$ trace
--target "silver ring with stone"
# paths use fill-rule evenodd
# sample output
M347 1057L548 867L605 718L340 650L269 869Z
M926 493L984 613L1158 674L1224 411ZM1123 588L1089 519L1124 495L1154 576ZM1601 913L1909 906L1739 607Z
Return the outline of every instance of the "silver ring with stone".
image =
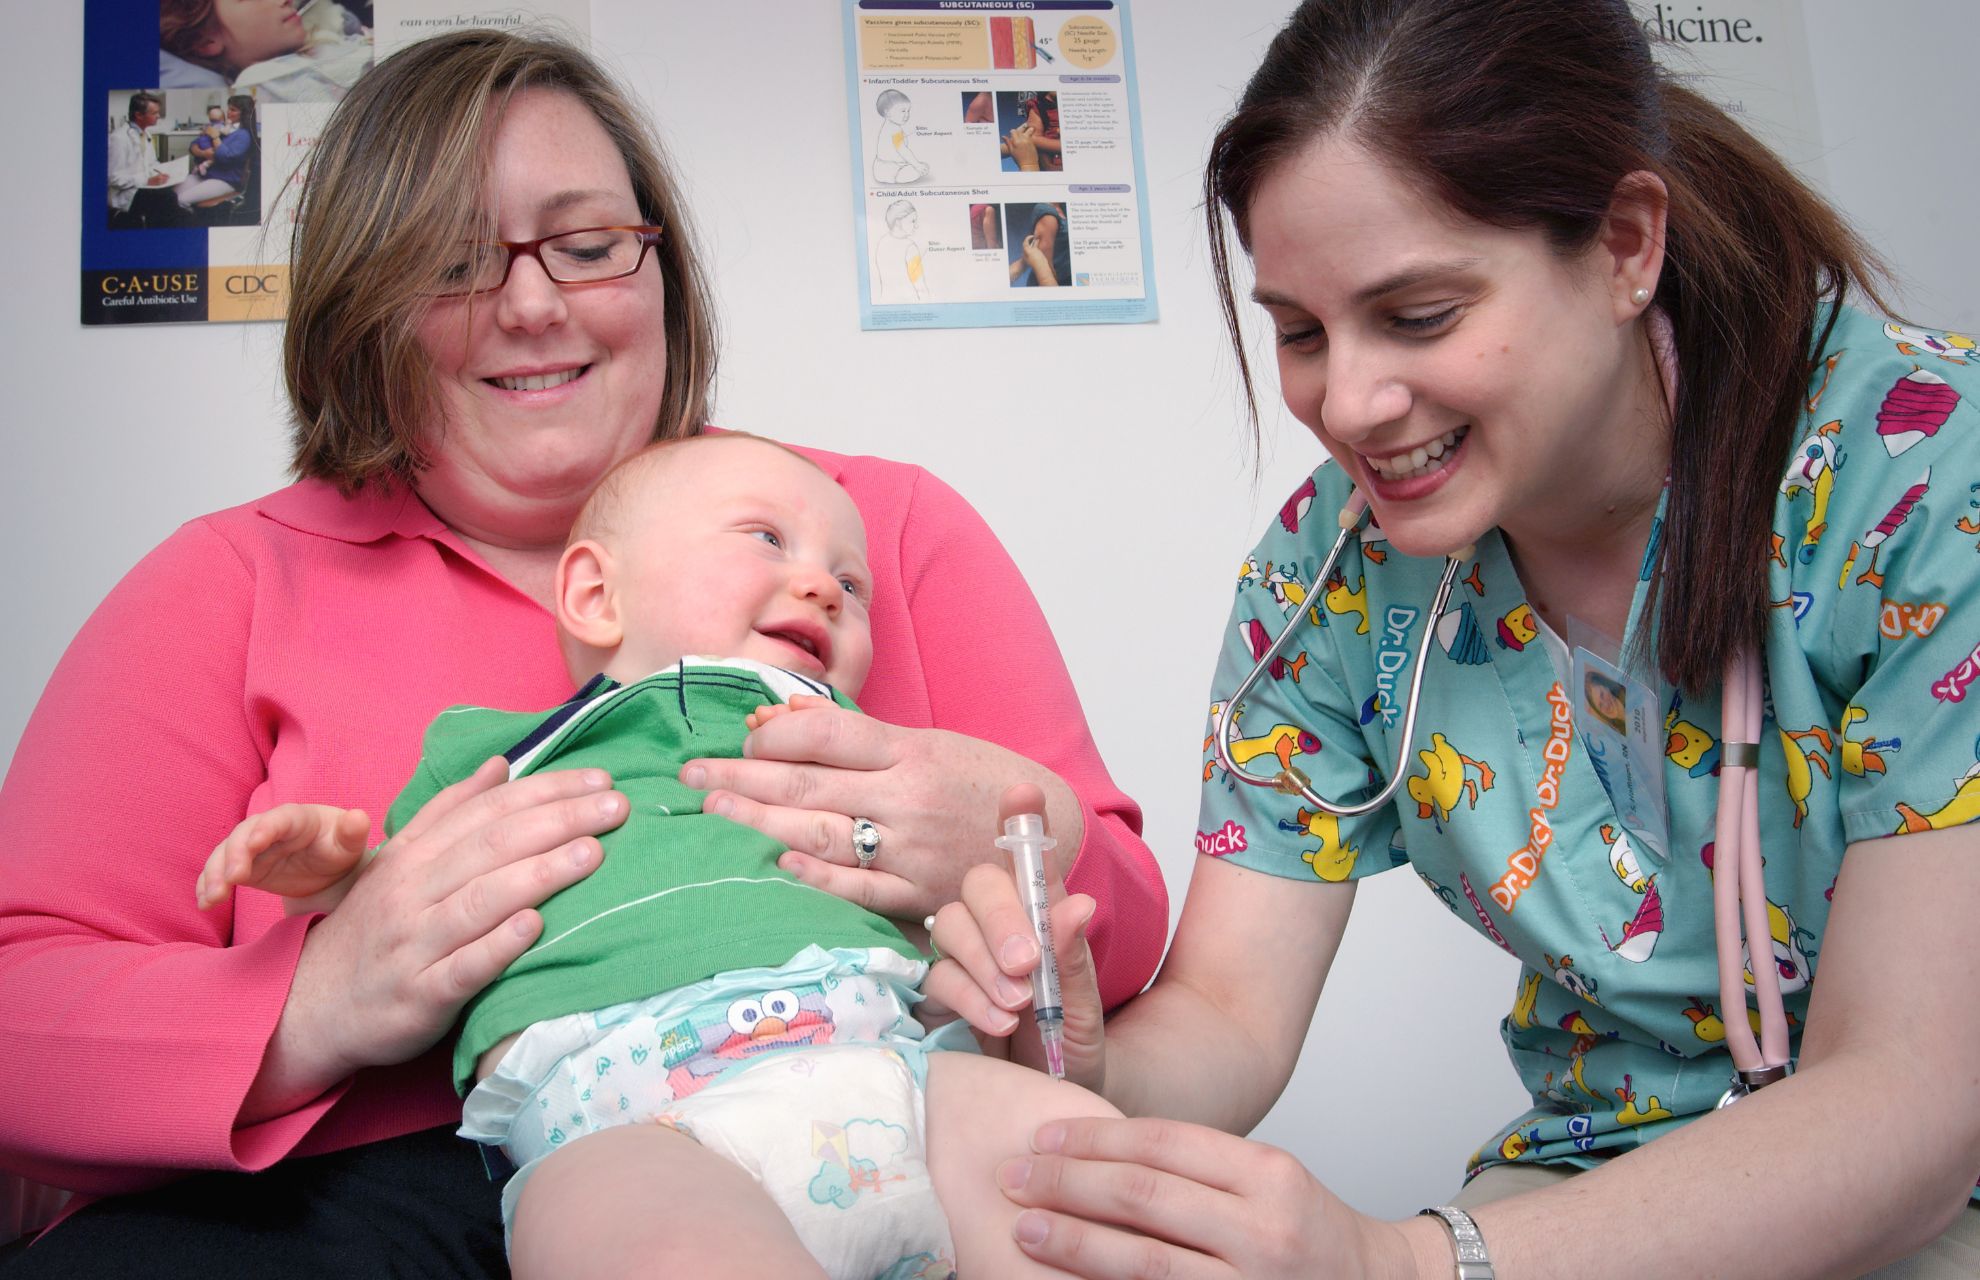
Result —
M852 821L851 836L852 844L858 865L862 870L870 868L878 856L881 840L881 834L877 826L871 820L856 816Z

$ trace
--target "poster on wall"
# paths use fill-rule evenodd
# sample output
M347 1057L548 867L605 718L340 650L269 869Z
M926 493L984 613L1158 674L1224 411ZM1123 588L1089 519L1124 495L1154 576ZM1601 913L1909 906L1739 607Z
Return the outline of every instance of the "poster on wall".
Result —
M1675 3L1632 1L1657 61L1705 97L1724 108L1797 171L1804 180L1820 185L1825 179L1810 60L1800 0L1679 0Z
M1149 322L1158 317L1130 21L1126 0L843 0L861 326L866 329Z
M185 0L86 0L81 205L81 322L96 324L280 320L286 311L287 260L298 171L335 103L381 58L410 42L463 27L538 28L581 40L589 35L589 0L532 0L524 5L477 5L465 0L269 0L251 5Z

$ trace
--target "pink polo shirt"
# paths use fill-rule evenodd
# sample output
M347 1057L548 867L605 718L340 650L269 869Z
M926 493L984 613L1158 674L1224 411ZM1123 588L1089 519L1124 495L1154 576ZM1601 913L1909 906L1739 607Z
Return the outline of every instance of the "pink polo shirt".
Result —
M193 882L207 855L244 815L290 800L361 806L378 821L416 763L422 728L441 709L459 702L519 710L553 706L571 690L547 613L489 569L406 488L382 484L347 500L323 482L306 481L185 525L130 572L89 619L59 664L23 736L0 796L0 1168L99 1196L149 1185L176 1168L257 1168L458 1120L444 1045L405 1065L364 1071L301 1109L245 1128L234 1123L279 1018L310 918L285 918L279 899L252 890L205 914L193 908ZM1087 833L1068 882L1100 903L1090 931L1108 1004L1127 999L1151 977L1164 943L1168 911L1159 869L1139 835L1140 811L1108 778L1045 618L1008 555L965 500L921 468L804 449L851 493L866 520L875 585L873 669L860 700L872 716L906 726L937 726L1003 745L1056 771L1082 799Z

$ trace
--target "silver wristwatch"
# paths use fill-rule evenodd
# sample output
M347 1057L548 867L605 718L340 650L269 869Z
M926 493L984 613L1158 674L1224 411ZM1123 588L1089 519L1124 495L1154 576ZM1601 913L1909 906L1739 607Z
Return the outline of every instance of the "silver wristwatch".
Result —
M1496 1280L1482 1235L1473 1219L1464 1210L1451 1206L1439 1206L1420 1210L1420 1216L1434 1216L1442 1220L1453 1238L1457 1280Z

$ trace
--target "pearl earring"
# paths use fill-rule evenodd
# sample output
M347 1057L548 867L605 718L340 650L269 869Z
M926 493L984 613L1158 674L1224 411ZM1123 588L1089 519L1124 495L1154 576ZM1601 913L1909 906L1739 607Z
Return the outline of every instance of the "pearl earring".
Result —
M1640 306L1648 303L1652 296L1651 290L1646 287L1637 287L1630 295L1633 303Z

